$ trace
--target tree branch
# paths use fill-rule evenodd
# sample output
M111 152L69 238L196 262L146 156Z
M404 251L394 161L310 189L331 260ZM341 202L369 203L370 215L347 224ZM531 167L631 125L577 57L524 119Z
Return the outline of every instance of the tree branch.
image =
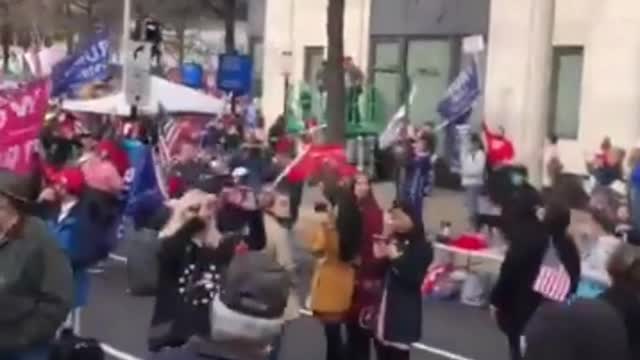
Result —
M82 0L71 0L70 3L71 6L77 8L86 13L90 12L91 6L89 3L83 4L80 1Z

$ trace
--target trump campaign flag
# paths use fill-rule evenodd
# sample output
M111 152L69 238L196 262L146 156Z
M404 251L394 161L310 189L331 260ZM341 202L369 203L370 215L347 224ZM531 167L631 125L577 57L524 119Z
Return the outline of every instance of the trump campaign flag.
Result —
M53 67L51 76L52 84L52 96L59 96L66 93L72 92L79 87L90 82L105 80L109 75L109 60L111 56L109 34L106 32L99 32L83 46L78 49L75 53L67 57Z
M132 166L129 170L125 180L127 184L126 195L126 207L123 215L127 217L131 217L136 224L140 224L142 219L151 217L156 209L161 207L164 200L164 196L160 190L152 153L151 147L147 146L136 140L125 140L123 145L127 152Z
M454 81L448 88L443 99L438 103L437 111L445 121L450 122L462 123L466 121L481 92L479 76L476 61L472 60L470 64L461 71Z
M468 127L462 126L466 124L472 112L474 106L481 92L479 75L476 61L473 59L459 74L447 90L444 97L438 105L437 111L444 120L443 126L446 131L446 145L451 168L455 171L459 170L460 154L460 149L463 139L461 132L465 131L468 135Z

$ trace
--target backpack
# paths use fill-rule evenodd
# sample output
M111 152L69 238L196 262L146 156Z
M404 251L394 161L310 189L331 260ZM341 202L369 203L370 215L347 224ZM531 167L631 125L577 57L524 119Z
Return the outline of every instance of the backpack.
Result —
M50 354L49 360L105 360L105 355L100 344L96 339L90 338L83 338L75 335L71 329L63 329L60 334L59 338L53 343Z
M221 286L222 290L213 301L210 308L211 336L213 341L238 341L268 344L272 342L275 337L279 335L284 324L284 314L287 304L292 280L286 270L267 254L263 252L252 251L235 256L227 270Z

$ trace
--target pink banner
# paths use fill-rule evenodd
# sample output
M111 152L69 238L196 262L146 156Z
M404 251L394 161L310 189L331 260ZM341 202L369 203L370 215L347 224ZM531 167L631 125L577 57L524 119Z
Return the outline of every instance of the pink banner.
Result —
M32 169L33 153L43 122L44 117L48 107L48 82L44 80L37 80L19 88L0 91L0 167L7 168L23 174L27 173Z

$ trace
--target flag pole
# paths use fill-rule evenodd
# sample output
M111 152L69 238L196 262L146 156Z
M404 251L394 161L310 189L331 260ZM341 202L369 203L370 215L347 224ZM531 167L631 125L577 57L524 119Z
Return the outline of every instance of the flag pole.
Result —
M301 162L303 158L307 155L311 148L311 146L308 146L293 159L291 163L287 165L283 171L279 174L271 185L271 189L275 189L279 184L291 171L297 164ZM325 124L320 124L322 125L315 126L307 131L308 134L312 134L328 126Z

